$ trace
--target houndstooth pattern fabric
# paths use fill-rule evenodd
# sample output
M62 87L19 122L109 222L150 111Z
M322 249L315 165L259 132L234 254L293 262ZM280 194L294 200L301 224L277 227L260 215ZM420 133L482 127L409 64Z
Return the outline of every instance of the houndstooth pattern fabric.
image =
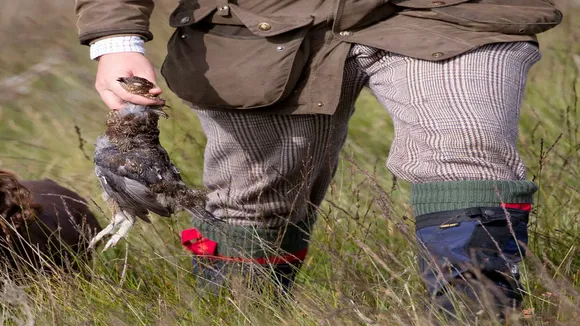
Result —
M465 54L442 62L428 62L386 52L362 45L353 45L346 63L340 106L334 115L261 115L241 111L221 112L195 108L207 138L205 154L204 182L210 191L206 209L216 217L224 218L229 224L256 227L275 227L304 219L322 201L337 167L339 154L346 138L349 117L354 113L354 104L363 86L367 85L394 120L395 136L386 165L398 178L414 183L460 180L519 180L525 178L525 168L516 149L519 113L528 70L540 57L537 46L522 42L488 45Z
M195 109L207 138L204 160L204 185L209 188L207 210L215 216L226 219L230 224L257 227L276 227L289 222L296 222L303 219L314 210L322 201L336 169L340 151L346 138L348 121L354 109L354 102L368 78L364 72L357 68L354 57L350 57L345 68L340 109L333 115L263 115L244 112L221 112L196 108Z
M518 123L528 70L540 59L540 53L535 45L525 42L486 45L466 54L441 62L433 62L414 59L365 47L353 47L361 67L369 76L368 86L393 119L395 134L387 163L389 170L398 177L413 183L465 180L521 180L526 178L526 169L517 151ZM375 60L377 52L381 52L379 60Z

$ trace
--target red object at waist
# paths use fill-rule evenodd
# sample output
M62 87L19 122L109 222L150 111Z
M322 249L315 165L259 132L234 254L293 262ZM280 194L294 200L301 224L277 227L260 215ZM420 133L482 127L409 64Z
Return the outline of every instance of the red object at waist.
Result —
M527 211L531 211L531 206L533 206L529 203L506 203L500 205L501 207L513 209L518 209Z
M251 262L259 264L280 264L297 262L304 260L308 251L308 247L295 253L282 256L263 257L255 258L233 257L218 255L215 254L218 244L210 239L204 238L196 228L183 230L181 233L181 242L184 247L198 256L204 256L210 259L215 259L240 262Z

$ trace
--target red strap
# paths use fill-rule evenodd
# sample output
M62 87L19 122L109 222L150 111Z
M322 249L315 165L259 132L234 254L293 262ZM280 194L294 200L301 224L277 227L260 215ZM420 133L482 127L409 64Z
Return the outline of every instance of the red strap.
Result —
M217 243L206 238L203 238L200 232L196 229L187 229L182 231L181 236L181 241L182 245L195 254L201 256L214 255L217 247Z
M181 236L181 244L188 250L199 256L205 256L211 259L217 259L229 261L244 262L253 262L259 264L277 264L290 263L304 260L308 252L308 247L295 253L282 256L277 256L254 258L232 257L224 256L215 254L217 247L217 243L209 239L203 237L197 229L187 229L182 231Z
M533 206L529 203L508 203L504 204L502 204L499 206L505 208L518 209L527 211L531 211L531 206Z

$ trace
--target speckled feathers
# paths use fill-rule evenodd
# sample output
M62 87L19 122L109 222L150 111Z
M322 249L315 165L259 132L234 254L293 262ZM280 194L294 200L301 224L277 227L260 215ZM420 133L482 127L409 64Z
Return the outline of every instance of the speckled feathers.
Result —
M161 106L148 106L126 103L122 110L110 112L107 118L105 133L97 139L94 159L95 173L99 179L114 218L112 223L93 239L92 245L105 235L113 232L115 228L120 227L104 249L115 245L120 238L124 237L135 221L134 216L149 222L148 216L149 212L168 217L180 209L189 209L202 207L205 202L205 192L188 188L184 183L177 168L173 165L167 152L160 144L158 124L160 116L167 117ZM134 94L141 95L149 94L149 90L156 86L145 79L138 77L118 78L124 89Z

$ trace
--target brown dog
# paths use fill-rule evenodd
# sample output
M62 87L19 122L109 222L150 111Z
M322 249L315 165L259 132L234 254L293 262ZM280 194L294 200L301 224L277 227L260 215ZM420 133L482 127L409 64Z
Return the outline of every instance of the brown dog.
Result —
M91 255L87 248L90 240L93 235L101 230L99 223L88 207L86 200L73 191L64 187L49 179L39 180L19 180L15 173L0 169L0 259L6 262L5 266L9 266L13 268L31 268L35 270L52 270L56 267L61 267L66 271L78 271L81 264L87 262L91 259Z

